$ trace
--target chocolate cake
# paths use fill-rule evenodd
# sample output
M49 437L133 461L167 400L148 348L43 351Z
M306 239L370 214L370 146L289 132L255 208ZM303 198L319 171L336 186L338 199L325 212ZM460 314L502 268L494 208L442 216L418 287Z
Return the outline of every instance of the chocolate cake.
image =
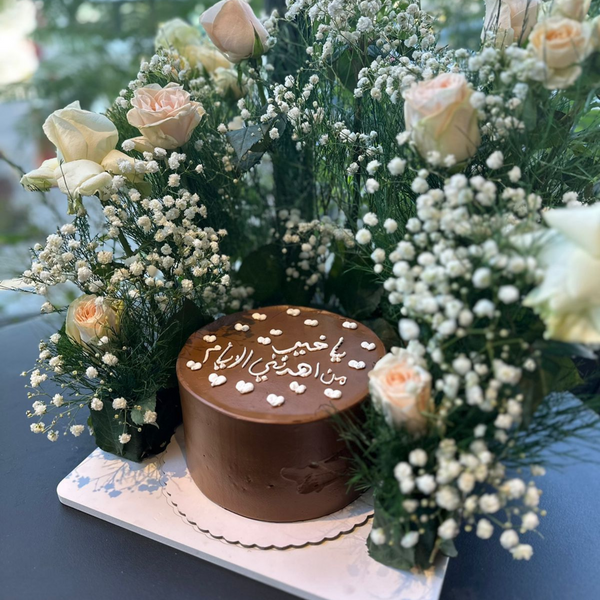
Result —
M368 372L385 353L383 344L370 329L352 320L324 311L288 306L277 306L225 316L193 334L187 341L178 358L177 367L183 413L187 463L192 478L206 496L219 505L236 513L259 520L285 522L317 518L341 509L358 496L348 489L348 452L332 423L331 412L355 411L367 397Z

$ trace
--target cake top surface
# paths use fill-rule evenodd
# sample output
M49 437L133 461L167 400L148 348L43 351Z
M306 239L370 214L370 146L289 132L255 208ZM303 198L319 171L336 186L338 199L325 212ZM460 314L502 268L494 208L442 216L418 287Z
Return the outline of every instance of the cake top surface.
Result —
M181 386L200 400L232 416L257 422L300 423L321 419L333 409L342 411L359 404L368 392L368 373L385 353L384 344L369 328L355 321L326 311L290 306L275 306L232 314L221 318L194 333L186 342L177 360L177 375Z

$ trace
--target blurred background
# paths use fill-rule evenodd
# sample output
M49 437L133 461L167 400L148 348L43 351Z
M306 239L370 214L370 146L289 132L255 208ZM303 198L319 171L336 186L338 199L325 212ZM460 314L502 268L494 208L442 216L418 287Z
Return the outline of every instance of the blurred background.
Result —
M47 194L27 192L19 184L21 174L39 166L42 161L54 155L54 149L42 133L42 124L49 113L76 100L80 101L82 108L102 112L137 73L140 60L152 56L155 34L160 24L177 16L197 25L199 16L213 1L181 0L0 0L0 281L4 281L3 287L17 286L20 273L29 266L29 249L67 220L65 197L55 190ZM438 13L443 44L477 47L485 0L424 0L423 4ZM43 298L0 289L0 325L38 314ZM284 6L284 0L252 0L253 9L259 14Z

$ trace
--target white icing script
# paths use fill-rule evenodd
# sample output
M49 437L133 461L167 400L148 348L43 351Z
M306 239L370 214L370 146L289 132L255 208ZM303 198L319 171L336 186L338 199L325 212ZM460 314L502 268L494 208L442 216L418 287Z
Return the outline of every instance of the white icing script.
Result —
M344 342L344 338L340 337L337 343L332 349L330 353L331 362L338 363L346 356L346 352L338 353L337 351Z

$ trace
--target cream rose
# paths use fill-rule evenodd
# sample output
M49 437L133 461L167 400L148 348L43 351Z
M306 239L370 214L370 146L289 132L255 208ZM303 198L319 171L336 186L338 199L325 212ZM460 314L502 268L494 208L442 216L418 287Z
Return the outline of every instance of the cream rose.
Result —
M120 320L119 311L113 304L94 295L83 295L73 301L68 308L65 326L66 335L75 343L88 345L97 343L101 337L106 336L110 339L119 334L119 326Z
M495 31L497 46L507 46L515 42L520 43L526 40L537 21L540 0L486 0L486 11L484 21L484 31Z
M422 413L431 409L431 376L424 368L417 364L414 356L404 349L394 348L391 352L378 361L374 368L369 374L369 388L372 400L376 408L383 414L390 425L397 428L403 428L413 434L418 434L423 432L427 425L427 417Z
M546 66L546 77L543 84L549 89L564 89L572 85L582 73L579 64L587 57L591 50L590 37L587 24L583 24L576 20L559 17L551 17L537 24L530 36L529 40L530 46L538 57Z
M183 50L182 54L188 61L193 68L198 68L203 67L208 73L213 75L219 69L231 69L232 63L227 60L223 54L213 47L204 44L200 46L188 46Z
M230 94L236 99L238 99L245 95L246 91L243 86L240 86L236 72L230 69L217 68L213 75L213 79L216 88L220 95L224 96Z
M546 325L546 337L566 342L600 344L600 202L590 206L549 210L543 216L551 230L544 235L538 261L545 272L543 282L527 296L524 303L540 314Z
M142 178L135 171L135 160L123 152L117 150L113 150L104 157L101 163L101 165L105 171L115 174L123 175L131 180Z
M43 131L51 142L56 146L59 159L69 162L82 159L100 163L105 156L116 147L118 140L118 133L114 124L106 116L81 109L79 102L73 102L66 107L56 111L47 118L43 126Z
M233 63L238 63L245 59L259 56L264 53L267 40L269 35L262 23L257 19L248 3L243 0L221 0L202 14L199 20L208 35L217 48Z
M200 31L181 19L177 18L164 23L161 27L155 40L155 47L172 47L187 60L191 67L196 68L203 67L208 73L212 73L218 68L230 68L231 64L222 54L213 47L204 42Z
M202 43L202 36L199 30L180 18L175 18L161 24L157 33L155 40L155 48L165 48L174 47L179 53L185 47L189 45L198 45Z
M556 15L580 21L583 21L588 13L591 4L591 0L553 0L551 4L551 15Z
M90 160L74 160L76 161L62 163L57 168L54 173L60 190L74 200L78 199L82 196L92 196L97 193L103 193L112 183L112 176L99 164Z
M179 85L174 83L169 83L163 88L157 84L152 84L135 90L131 103L133 107L127 114L127 118L130 124L139 129L143 136L152 146L167 149L175 149L186 143L190 138L205 112L200 104L190 99L190 94Z
M21 178L20 183L26 188L33 191L37 190L46 191L53 187L57 187L57 182L55 172L59 164L58 158L52 158L44 161L39 168L32 171L26 174Z
M470 102L472 92L463 74L446 73L439 75L431 80L418 83L404 93L405 102L404 109L406 128L412 132L412 138L420 154L425 158L429 152L435 151L440 153L442 158L452 155L459 162L467 159L474 155L481 141L476 112Z

